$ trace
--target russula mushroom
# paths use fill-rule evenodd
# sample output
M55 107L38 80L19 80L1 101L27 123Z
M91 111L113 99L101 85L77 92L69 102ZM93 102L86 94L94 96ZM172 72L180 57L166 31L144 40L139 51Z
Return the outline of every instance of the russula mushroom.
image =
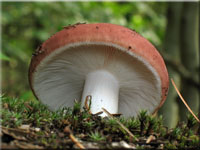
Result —
M29 80L31 88L35 96L45 104L53 111L63 107L72 107L74 103L74 99L80 100L83 106L86 96L91 95L92 97L91 112L96 113L102 110L102 106L111 113L120 113L127 117L130 116L136 116L141 109L144 109L153 112L157 111L165 101L168 90L168 86L169 82L168 77L168 73L163 59L153 45L147 40L136 32L127 28L117 25L105 23L100 23L96 24L78 24L67 27L53 35L38 48L32 58L29 70Z

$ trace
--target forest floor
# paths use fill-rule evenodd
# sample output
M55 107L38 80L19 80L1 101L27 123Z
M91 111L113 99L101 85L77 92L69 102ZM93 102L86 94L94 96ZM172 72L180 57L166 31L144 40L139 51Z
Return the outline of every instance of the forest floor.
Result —
M43 105L37 101L27 101L20 99L16 99L3 96L1 99L2 109L0 110L1 116L1 130L0 134L1 138L1 148L4 149L68 149L141 149L198 149L200 145L199 130L199 123L189 114L187 122L179 122L175 128L169 129L162 124L162 116L156 116L148 115L146 111L141 111L137 117L128 118L126 119L119 115L117 116L110 115L103 118L98 115L102 112L95 114L90 114L90 107L87 105L81 109L80 103L75 102L74 107L72 108L64 108L58 111L54 112L49 111L46 106Z

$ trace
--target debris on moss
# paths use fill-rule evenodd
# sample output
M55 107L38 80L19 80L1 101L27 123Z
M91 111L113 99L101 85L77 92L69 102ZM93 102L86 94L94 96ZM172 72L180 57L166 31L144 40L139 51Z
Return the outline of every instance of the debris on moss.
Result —
M37 101L26 101L19 99L2 96L1 99L2 109L0 110L1 116L1 130L2 148L42 149L40 148L50 149L75 148L80 149L79 144L86 148L96 148L103 149L107 148L112 149L118 148L147 149L176 149L185 148L183 149L192 148L197 149L200 142L199 137L197 132L199 123L189 114L187 123L181 122L173 129L169 129L162 124L162 117L160 116L155 117L148 114L147 111L141 111L138 117L125 118L122 116L117 117L117 120L125 126L139 141L132 140L127 132L121 128L115 119L107 117L102 118L97 114L91 114L88 108L81 108L81 104L75 100L74 108L64 108L54 112L49 111L46 106L43 105ZM69 133L72 133L77 143L74 142ZM71 132L65 132L67 127Z

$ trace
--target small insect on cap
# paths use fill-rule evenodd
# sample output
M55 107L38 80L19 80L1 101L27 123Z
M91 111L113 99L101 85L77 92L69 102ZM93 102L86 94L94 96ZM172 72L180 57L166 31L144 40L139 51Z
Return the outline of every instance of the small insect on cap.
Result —
M91 113L102 111L102 107L106 108L110 113L121 113L126 116L136 116L138 112L142 109L148 110L150 112L156 112L165 100L167 95L169 82L168 77L168 73L164 62L161 56L152 44L136 32L127 28L117 25L105 23L98 23L96 24L77 24L66 27L52 36L40 46L32 58L29 70L29 77L30 85L36 97L49 107L52 110L56 110L63 107L72 107L74 103L74 99L81 100L83 106L87 95L92 95Z

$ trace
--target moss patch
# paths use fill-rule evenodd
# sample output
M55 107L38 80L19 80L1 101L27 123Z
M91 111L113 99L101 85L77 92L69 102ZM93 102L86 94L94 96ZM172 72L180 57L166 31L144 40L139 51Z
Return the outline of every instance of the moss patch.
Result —
M1 130L2 148L29 148L34 149L45 148L77 148L76 144L70 139L68 132L65 132L65 127L69 128L78 141L87 148L129 148L136 148L145 149L149 148L158 149L174 148L178 149L183 148L198 148L200 142L197 131L199 125L193 116L188 116L188 122L179 122L177 126L173 129L169 129L162 124L162 117L160 116L155 117L148 115L146 111L141 111L137 118L134 117L126 119L122 117L115 117L124 125L137 137L139 141L136 141L130 137L128 133L117 123L115 119L111 119L107 117L102 118L98 115L93 115L88 112L88 109L84 108L81 111L80 103L76 102L73 108L64 108L58 111L54 112L49 111L46 106L43 105L37 101L26 101L22 99L11 98L3 96L1 100L2 107L1 111Z

